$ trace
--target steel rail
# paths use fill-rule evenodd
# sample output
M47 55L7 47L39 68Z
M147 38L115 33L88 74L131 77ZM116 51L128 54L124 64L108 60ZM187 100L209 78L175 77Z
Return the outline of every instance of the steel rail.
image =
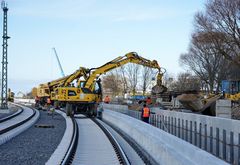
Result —
M1 119L0 118L0 123L2 123L15 117L19 115L23 112L23 108L19 106L18 106L21 110L14 113Z
M72 164L72 162L74 158L74 156L76 152L78 140L79 135L78 126L76 121L73 117L72 119L73 127L73 133L70 144L66 153L64 156L64 157L61 162L61 165L68 165Z
M0 135L2 135L7 132L16 128L22 125L27 122L35 116L36 112L36 110L32 108L28 107L28 108L32 109L33 113L32 115L18 123L12 125L2 130L0 130Z
M92 117L92 121L96 123L108 138L113 147L116 154L118 158L121 165L130 165L129 161L127 157L121 147L117 141L107 128L105 128L102 124L97 121L97 119L93 118Z

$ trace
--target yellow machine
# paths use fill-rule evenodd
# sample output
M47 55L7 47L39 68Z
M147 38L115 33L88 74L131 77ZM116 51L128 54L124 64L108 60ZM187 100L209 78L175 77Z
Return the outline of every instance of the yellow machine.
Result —
M40 104L43 105L47 102L47 98L50 97L51 100L55 100L55 96L54 91L55 88L66 80L69 76L65 76L65 77L55 80L52 81L44 84L40 84L37 88L37 92L36 92L38 97L39 97L40 101ZM31 91L34 92L35 92L35 91Z
M222 90L224 95L226 99L228 99L232 101L240 101L240 80L223 80L222 83Z
M233 101L237 101L235 102L240 101L240 93L236 93L238 94L225 94L225 98L230 100Z
M128 63L133 63L137 64L156 69L158 70L157 83L160 86L157 88L157 92L163 92L167 89L162 85L162 74L161 69L156 60L151 61L140 56L134 52L132 52L125 55L126 56L121 56L97 68L85 69L87 68L81 68L74 73L63 83L59 87L55 88L55 97L58 102L62 104L66 104L66 110L68 116L73 116L76 112L85 113L89 116L96 116L97 112L97 106L100 101L102 101L102 97L101 80L99 79L100 75L118 67L120 67ZM77 87L69 86L69 85L74 79L78 79ZM80 79L84 77L84 80Z
M15 93L10 90L12 89L8 88L7 99L9 100L7 101L14 102L14 97Z

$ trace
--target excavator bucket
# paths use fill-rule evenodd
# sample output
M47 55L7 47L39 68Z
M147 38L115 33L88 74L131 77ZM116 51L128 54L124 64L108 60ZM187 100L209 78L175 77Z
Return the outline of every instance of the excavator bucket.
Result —
M163 74L160 70L157 76L157 81L156 85L152 87L152 94L159 94L163 93L167 91L167 86L166 88L163 84L162 86L162 80Z
M205 99L203 97L198 94L181 94L183 95L179 95L177 98L182 105L186 108L192 110L194 112L198 112L209 115L215 116L215 106L216 100L217 100L222 96L220 95L214 95L210 97Z

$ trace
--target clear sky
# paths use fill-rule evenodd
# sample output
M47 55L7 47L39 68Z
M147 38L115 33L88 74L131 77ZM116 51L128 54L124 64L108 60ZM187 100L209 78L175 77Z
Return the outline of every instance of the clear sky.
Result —
M184 70L178 64L179 55L187 51L189 41L193 28L193 17L196 11L203 10L204 6L205 0L125 0L118 1L114 0L12 0L7 0L9 9L8 14L8 35L12 38L9 39L8 56L8 67L9 87L13 89L16 93L20 91L26 92L31 90L31 88L45 82L61 77L60 70L53 52L52 47L56 48L59 57L64 70L65 74L69 74L77 70L80 66L91 67L97 67L119 56L121 56L131 51L135 51L145 58L157 60L162 67L166 68L169 74L176 74Z

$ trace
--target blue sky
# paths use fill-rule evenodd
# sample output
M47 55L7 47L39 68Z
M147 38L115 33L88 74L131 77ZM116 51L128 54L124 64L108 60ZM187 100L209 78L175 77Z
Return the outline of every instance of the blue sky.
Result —
M203 10L204 6L205 0L192 1L186 0L130 0L123 0L119 1L109 0L39 0L39 1L27 0L7 0L9 9L8 16L8 33L11 38L9 41L8 56L9 63L8 67L9 85L15 92L21 91L25 92L30 91L32 87L37 86L39 83L48 81L57 78L61 76L52 48L55 47L57 51L64 70L66 75L73 72L81 66L90 67L97 67L119 56L121 56L131 51L135 51L146 58L157 60L162 67L166 68L169 74L174 75L184 70L178 64L179 55L187 51L189 41L193 28L193 17L196 11Z

